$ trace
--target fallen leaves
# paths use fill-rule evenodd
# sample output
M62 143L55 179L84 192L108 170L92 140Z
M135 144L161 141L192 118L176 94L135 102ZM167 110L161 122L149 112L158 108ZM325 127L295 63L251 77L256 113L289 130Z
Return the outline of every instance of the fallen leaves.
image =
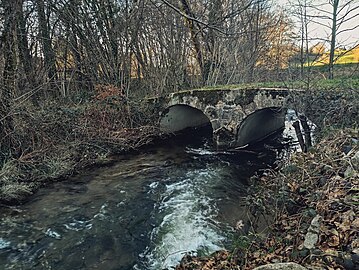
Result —
M206 257L199 257L187 255L182 259L180 263L175 269L178 270L230 270L228 269L235 270L240 270L240 266L229 251L222 250L214 253L210 256Z
M249 238L247 245L237 249L231 254L226 251L221 251L224 266L221 265L221 258L218 254L208 257L203 261L199 258L193 257L188 261L183 261L177 270L201 269L240 269L252 269L256 266L271 263L293 261L312 269L349 269L358 265L359 249L359 181L358 172L353 170L351 163L355 155L359 154L358 135L358 130L348 129L333 133L321 141L308 153L295 154L291 159L290 164L279 171L269 171L259 178L251 196L262 202L262 206L257 208L257 214L269 213L275 209L275 219L266 237L257 237ZM304 241L308 233L313 233L313 239L317 239L310 249L305 247ZM311 229L311 223L316 216L320 216L320 224L316 230ZM345 148L351 150L345 153L341 150ZM253 234L257 236L261 233L253 231ZM347 173L349 166L351 170L351 174Z

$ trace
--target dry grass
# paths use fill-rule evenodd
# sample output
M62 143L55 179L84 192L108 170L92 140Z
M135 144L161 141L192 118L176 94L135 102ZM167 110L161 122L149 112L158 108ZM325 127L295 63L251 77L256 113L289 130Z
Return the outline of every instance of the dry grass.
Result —
M26 178L26 174L24 169L21 165L17 160L10 160L5 163L0 171L0 191L1 197L3 201L11 201L18 200L32 193L33 187L34 189L34 184L30 182L24 181Z
M27 106L19 107L14 113L14 132L10 134L12 143L11 148L12 155L5 160L0 170L0 202L10 204L21 202L43 185L49 182L65 178L86 167L96 164L106 164L112 161L112 155L140 147L152 141L158 134L158 129L150 124L157 123L151 118L153 114L147 104L139 103L134 104L128 102L121 97L108 96L100 100L96 99L90 102L78 105L70 104L61 106L55 103L48 103L40 109Z

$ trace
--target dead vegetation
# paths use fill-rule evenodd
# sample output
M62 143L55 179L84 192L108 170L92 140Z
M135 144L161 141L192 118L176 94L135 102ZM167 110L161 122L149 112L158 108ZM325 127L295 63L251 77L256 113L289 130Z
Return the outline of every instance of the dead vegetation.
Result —
M295 92L291 92L294 96L295 102L298 106L298 111L303 113L313 122L318 126L316 137L322 137L332 129L353 128L358 127L359 123L358 114L359 116L359 90L355 85L353 89L349 88L333 89L322 90L314 89L307 90L304 95L297 97ZM344 85L344 80L340 83Z
M145 102L133 102L127 100L110 86L99 87L103 92L97 92L95 97L91 101L79 104L60 104L49 102L36 110L27 104L19 107L13 112L14 126L13 132L7 136L11 139L11 146L8 156L3 159L0 174L0 203L17 203L25 199L41 186L49 182L67 177L83 168L97 164L110 163L114 154L138 148L149 143L157 136L158 132L150 105Z
M246 252L245 268L249 268L266 263L282 261L293 261L305 265L315 266L321 269L350 269L349 265L357 264L359 243L358 232L359 228L358 191L359 178L358 165L359 159L358 134L358 130L346 130L335 132L318 143L309 153L293 155L289 164L278 171L272 171L260 178L260 183L263 187L262 193L267 203L278 206L274 209L275 221L271 229L271 233L259 242L254 241ZM320 225L316 232L312 227L314 219Z
M178 270L253 269L258 266L271 263L288 262L296 262L310 269L356 269L359 264L359 189L359 136L358 132L359 96L359 90L336 90L320 91L310 90L298 100L299 110L305 113L308 118L317 124L316 140L320 141L306 153L296 153L291 155L289 159L283 160L278 168L264 172L260 177L253 177L249 187L247 201L249 214L257 217L251 222L249 231L239 231L234 242L234 248L230 251L220 251L210 256L201 258L186 256L177 267ZM267 223L271 225L263 231L256 226L260 218L268 218Z
M358 207L359 199L359 146L358 141L359 135L357 129L347 129L334 132L324 138L313 148L307 153L297 153L293 155L288 163L278 170L271 170L254 180L249 190L253 190L247 200L258 216L273 216L274 220L268 231L257 231L253 228L249 233L239 233L233 252L222 251L206 258L185 257L176 269L252 269L257 266L269 263L286 262L296 262L311 269L356 269L359 263L359 211ZM257 208L255 202L260 202Z

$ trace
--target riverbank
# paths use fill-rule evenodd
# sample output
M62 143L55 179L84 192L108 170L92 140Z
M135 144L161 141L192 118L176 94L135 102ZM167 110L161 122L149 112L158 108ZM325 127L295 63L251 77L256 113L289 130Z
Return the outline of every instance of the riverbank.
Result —
M68 104L46 103L39 108L35 108L25 104L14 111L14 132L10 134L12 142L11 154L4 158L2 167L0 171L0 204L15 204L22 203L41 187L53 182L65 179L89 167L110 164L114 159L116 155L137 149L152 142L159 135L159 131L155 124L154 114L146 103L126 101L121 97L110 96L109 98L95 99L79 104Z
M283 262L295 262L312 269L354 269L358 265L359 247L358 191L359 161L358 129L359 119L359 91L355 89L333 89L325 91L309 90L303 99L297 100L307 117L317 125L316 136L318 143L307 153L293 153L288 160L283 160L277 169L266 171L261 177L253 178L248 190L249 195L247 199L250 213L255 215L259 218L270 218L270 225L265 231L256 229L256 220L249 224L250 230L243 231L242 228L248 228L241 221L237 222L238 236L233 242L235 247L229 251L224 250L207 257L200 257L185 256L177 267L176 270L201 269L253 269L261 265Z
M32 194L40 187L50 182L64 179L77 172L94 165L101 165L110 163L115 155L136 149L151 142L160 133L157 128L158 114L148 103L131 101L126 99L113 87L100 85L96 89L96 94L86 101L77 103L59 103L55 101L35 106L28 102L15 106L12 112L13 124L13 130L9 131L7 141L10 146L9 153L5 156L0 152L0 203L11 204L22 202ZM310 120L318 124L319 129L325 129L329 125L336 128L350 126L359 113L358 101L359 95L359 90L334 90L316 91L307 91L306 99L302 97L295 102L301 112L304 107L304 112Z
M309 92L306 108L310 119L320 124L320 142L306 154L298 153L292 156L290 161L285 161L278 170L268 171L260 177L253 178L248 190L248 201L252 215L259 217L275 217L267 231L258 231L254 222L245 225L246 232L240 220L237 227L238 233L232 252L224 251L218 252L214 257L200 258L186 256L177 269L252 269L258 265L271 262L292 261L319 268L333 265L340 267L356 263L357 234L353 234L357 229L356 208L358 201L357 181L358 175L355 159L358 148L358 130L354 128L348 129L337 129L357 125L358 103L356 97L359 91L337 92ZM117 154L137 149L152 142L160 133L154 125L157 115L144 103L132 103L119 97L109 99L97 100L80 104L70 104L58 106L50 103L38 110L25 106L19 107L16 112L16 128L11 137L14 141L13 154L11 158L7 158L0 173L1 202L8 204L16 204L24 201L39 188L52 182L58 181L94 165L98 166L111 163ZM312 240L307 240L313 246L304 246L308 233L315 230ZM329 245L328 239L334 243Z
M253 269L258 266L271 263L288 262L294 262L311 269L354 269L359 263L359 212L358 207L359 197L359 138L358 129L344 129L332 131L321 139L308 153L296 153L291 156L289 161L278 170L271 170L256 178L251 178L252 182L248 189L249 195L247 199L251 206L251 210L258 217L274 217L272 224L266 231L257 231L255 224L251 224L251 228L249 232L242 231L242 226L238 226L238 235L234 242L234 247L231 252L221 251L206 258L199 258L186 256L176 270L195 269Z

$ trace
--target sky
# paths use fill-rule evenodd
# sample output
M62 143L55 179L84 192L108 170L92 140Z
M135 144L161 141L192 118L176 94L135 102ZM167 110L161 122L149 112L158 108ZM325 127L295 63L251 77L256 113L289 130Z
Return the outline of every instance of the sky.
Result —
M337 36L337 45L343 46L347 48L347 49L359 44L359 27L350 31L345 31L341 33ZM309 37L317 37L321 39L325 39L329 37L331 30L325 26L317 24L313 22L308 25ZM354 17L346 22L344 22L340 27L339 31L352 28L359 25L359 8L353 11L349 17ZM313 0L312 2L316 5L320 6L320 8L324 10L330 11L332 10L329 4L329 0ZM273 3L275 3L282 7L289 7L290 2L298 3L298 0L273 0ZM330 20L321 20L320 23L330 26ZM359 1L352 1L354 2L351 7L359 7ZM321 40L316 40L312 41L312 45L313 45ZM325 12L318 12L317 15L325 15ZM339 0L342 2L346 2L349 0Z

